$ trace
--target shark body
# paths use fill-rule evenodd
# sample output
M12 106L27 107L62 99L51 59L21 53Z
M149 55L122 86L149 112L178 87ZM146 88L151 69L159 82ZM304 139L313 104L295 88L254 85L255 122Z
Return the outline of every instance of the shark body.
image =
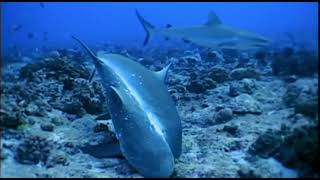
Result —
M134 168L145 177L168 177L172 174L174 166L174 159L179 157L181 153L182 133L181 126L181 122L175 106L165 86L164 81L170 64L162 70L157 72L152 72L136 62L126 57L116 54L107 54L102 52L98 52L96 57L92 52L81 40L73 37L86 49L93 59L97 72L101 78L102 84L106 92L108 106L117 137L120 143L120 148L123 155Z
M173 27L169 26L165 28L156 28L142 17L138 11L136 11L136 14L143 27L147 34L144 43L145 46L153 36L157 34L162 35L166 37L177 38L184 40L186 42L191 42L198 45L205 47L216 49L228 49L247 50L256 49L268 46L270 42L268 39L259 34L243 30L229 26L223 24L216 14L212 10L208 16L208 21L204 25L200 25L191 27L181 27L183 28Z

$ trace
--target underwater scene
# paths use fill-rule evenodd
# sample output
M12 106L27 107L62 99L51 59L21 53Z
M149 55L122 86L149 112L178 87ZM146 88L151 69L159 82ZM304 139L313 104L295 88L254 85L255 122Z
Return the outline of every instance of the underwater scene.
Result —
M318 2L143 2L1 2L1 91L0 126L1 132L0 177L35 178L131 178L154 177L187 178L284 178L319 177L318 84Z

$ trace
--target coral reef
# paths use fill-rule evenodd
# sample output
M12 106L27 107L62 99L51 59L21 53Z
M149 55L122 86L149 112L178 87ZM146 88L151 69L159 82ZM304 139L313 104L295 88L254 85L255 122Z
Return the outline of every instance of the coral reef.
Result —
M289 47L287 47L280 50L281 51L275 53L273 58L272 59L271 66L274 74L277 75L288 75L307 76L311 76L318 72L318 65L319 61L317 55L315 55L315 53L305 50L301 49L302 50L295 50Z
M297 113L300 113L311 116L315 116L318 112L318 96L317 98L318 91L318 87L317 83L318 83L315 79L311 80L304 80L300 79L288 85L287 88L285 96L283 98L284 102L290 107L294 107L294 108Z
M16 158L18 162L26 164L36 164L40 162L41 162L45 163L47 160L50 154L50 148L49 143L45 138L38 136L30 136L25 139L17 148L16 153Z
M318 77L316 76L318 59L311 52L289 48L260 51L253 54L230 50L220 52L181 45L166 48L150 47L142 50L138 45L117 46L106 43L97 45L97 49L124 55L138 62L151 70L159 70L168 64L172 63L165 85L174 101L182 121L183 133L182 154L175 162L175 169L171 177L231 177L252 178L259 177L268 178L291 177L319 177L318 132ZM119 151L119 146L110 115L104 113L108 112L106 100L99 76L95 76L91 84L88 80L93 68L88 55L77 49L49 49L38 54L36 59L31 55L12 55L13 61L7 64L4 70L1 91L0 125L3 130L3 150L1 155L3 177L81 177L143 177L132 168Z

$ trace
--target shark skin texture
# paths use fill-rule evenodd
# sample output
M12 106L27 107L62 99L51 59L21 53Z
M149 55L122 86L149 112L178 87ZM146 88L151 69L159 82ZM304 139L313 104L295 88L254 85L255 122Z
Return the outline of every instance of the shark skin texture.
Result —
M143 18L140 13L136 9L136 15L143 27L146 33L146 37L144 41L143 45L147 45L151 38L156 35L160 35L166 37L167 39L172 38L180 39L186 42L190 43L190 42L203 47L211 48L217 50L225 49L242 50L255 50L261 48L268 47L272 41L256 33L251 32L240 29L223 24L217 15L212 11L208 15L208 20L206 24L188 27L176 27L168 26L164 28L157 28Z
M170 64L158 72L154 72L147 69L138 63L124 56L116 54L107 54L101 51L97 53L97 57L81 40L73 36L73 38L81 44L87 51L92 58L98 75L100 76L102 84L106 92L107 99L107 103L114 127L116 135L119 141L122 154L128 161L139 173L145 177L169 177L173 172L174 164L174 160L180 156L182 143L182 132L181 121L173 101L168 92L164 83Z

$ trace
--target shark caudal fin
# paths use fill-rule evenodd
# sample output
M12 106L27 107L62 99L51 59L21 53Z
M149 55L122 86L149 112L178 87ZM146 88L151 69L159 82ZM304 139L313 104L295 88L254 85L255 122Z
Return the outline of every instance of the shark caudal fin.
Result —
M144 46L148 43L155 27L144 19L136 9L135 11L136 15L138 18L144 29L146 33L146 36L143 44Z

